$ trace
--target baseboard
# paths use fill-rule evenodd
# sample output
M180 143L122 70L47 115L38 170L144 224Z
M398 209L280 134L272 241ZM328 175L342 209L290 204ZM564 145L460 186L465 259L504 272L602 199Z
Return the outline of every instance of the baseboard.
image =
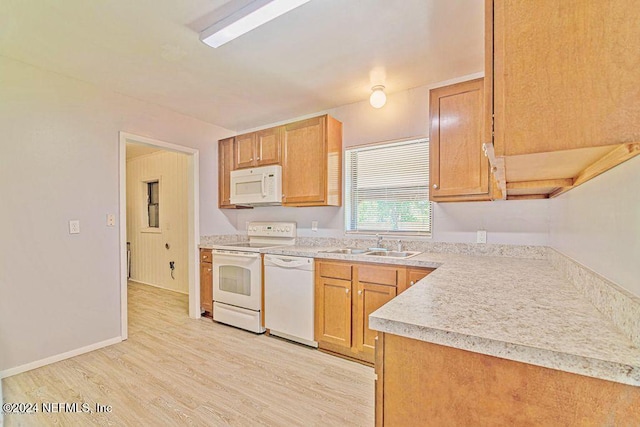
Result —
M185 292L165 287L155 284L142 281L129 278L128 281L150 286L161 289L178 293L185 295L188 295L188 292Z
M120 336L96 343L80 348L32 362L19 366L0 371L0 379L5 378L54 363L102 348L122 342L122 338Z

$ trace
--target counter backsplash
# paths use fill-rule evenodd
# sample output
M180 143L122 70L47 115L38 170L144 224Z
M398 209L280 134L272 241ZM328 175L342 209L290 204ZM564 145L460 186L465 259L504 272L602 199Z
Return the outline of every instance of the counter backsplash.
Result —
M640 347L640 299L615 283L610 281L569 257L549 247L547 258L554 268L562 273L595 307L615 324L636 346Z
M401 239L402 250L416 251L434 253L446 253L472 255L487 256L497 256L536 259L545 259L547 248L542 246L527 246L492 244L455 243L406 240ZM376 246L376 239L338 238L318 238L300 237L296 240L298 245L307 246L355 247L362 248L372 247ZM381 247L396 251L398 238L383 238Z
M436 242L401 239L402 250L416 251L434 253L445 253L484 256L496 256L535 259L547 259L547 247L542 246L524 245L489 244L459 243ZM376 239L354 238L330 238L320 237L316 238L304 237L297 237L296 245L314 247L349 247L366 248L376 246ZM205 246L215 244L248 241L247 235L236 234L238 235L214 235L201 237L201 245ZM382 241L381 247L396 251L398 238L384 237Z
M208 246L216 244L222 244L248 241L248 236L244 235L235 234L233 235L219 235L201 236L200 243L201 246Z

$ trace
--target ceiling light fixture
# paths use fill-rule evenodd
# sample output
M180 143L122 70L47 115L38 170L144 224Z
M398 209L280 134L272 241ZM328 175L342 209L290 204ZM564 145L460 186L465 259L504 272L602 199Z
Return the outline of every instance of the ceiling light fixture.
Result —
M221 19L200 33L200 40L210 46L216 48L298 7L306 3L311 0L254 0L227 16Z
M370 104L375 108L380 108L384 106L386 102L386 95L384 91L385 87L382 85L377 85L372 87L372 92L370 96Z

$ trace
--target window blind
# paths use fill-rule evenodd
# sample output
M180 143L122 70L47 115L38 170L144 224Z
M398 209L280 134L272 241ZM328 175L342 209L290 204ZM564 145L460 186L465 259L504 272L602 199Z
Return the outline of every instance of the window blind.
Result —
M346 195L345 222L347 231L417 233L431 233L431 205L429 201L429 160L428 139L415 140L346 150Z

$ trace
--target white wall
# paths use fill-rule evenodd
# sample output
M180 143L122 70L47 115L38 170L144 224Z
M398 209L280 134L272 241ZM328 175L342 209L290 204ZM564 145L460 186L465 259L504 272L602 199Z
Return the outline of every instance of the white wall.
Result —
M551 246L616 283L640 297L640 155L556 198L551 200Z
M100 90L94 86L9 59L0 57L0 306L0 372L49 357L120 336L119 227L106 227L106 214L118 214L119 130L200 149L200 228L202 235L235 232L226 216L217 209L217 140L234 133L229 131L116 93ZM80 219L81 234L68 235L69 219Z
M127 239L131 246L131 279L140 282L183 293L188 295L188 156L181 153L162 151L153 154L137 157L127 161ZM148 231L147 204L147 181L155 179L160 180L159 211L160 227L156 230ZM172 278L169 265L173 260L175 267ZM169 243L169 250L164 245Z
M548 232L549 200L531 200L529 201L448 203L435 204L433 215L433 241L475 242L477 229L486 229L488 243L547 245L549 241ZM389 95L387 103L382 109L374 109L367 101L343 106L326 112L343 122L343 144L345 148L378 142L428 136L429 122L429 87L424 86ZM293 208L270 207L238 211L234 219L229 213L230 220L240 232L245 231L245 222L256 220L285 220L298 222L299 236L338 237L344 236L344 212L342 208L327 207L309 208ZM442 85L479 77L472 75L442 83ZM311 232L311 220L319 221L319 232Z

